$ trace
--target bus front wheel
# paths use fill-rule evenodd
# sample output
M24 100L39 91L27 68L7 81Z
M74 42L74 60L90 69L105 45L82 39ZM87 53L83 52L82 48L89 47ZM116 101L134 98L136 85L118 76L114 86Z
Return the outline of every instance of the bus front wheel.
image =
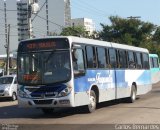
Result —
M87 107L87 111L90 113L94 112L96 109L97 101L95 92L92 90L90 92L90 96L89 100L90 102L88 106Z

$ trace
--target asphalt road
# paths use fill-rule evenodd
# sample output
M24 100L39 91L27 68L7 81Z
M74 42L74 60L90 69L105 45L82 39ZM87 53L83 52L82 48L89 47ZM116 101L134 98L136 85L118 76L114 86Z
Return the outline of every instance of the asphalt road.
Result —
M2 129L7 125L5 124L9 124L28 125L27 129L29 128L30 124L35 125L34 128L38 128L39 125L54 124L61 126L64 125L63 130L67 127L65 125L70 124L70 126L75 127L72 129L79 127L77 128L83 129L83 125L88 125L92 127L93 124L97 124L102 128L103 124L105 129L106 128L105 124L113 124L115 125L111 127L115 129L120 129L117 124L160 124L160 83L159 83L155 85L154 84L152 91L149 93L145 95L140 96L133 104L125 102L125 100L121 100L111 101L104 103L99 104L97 110L93 113L89 114L84 111L82 107L76 108L64 109L57 111L52 115L47 116L42 113L41 110L37 109L19 108L17 105L17 101L13 102L8 100L9 99L1 99L0 102L0 124L2 124ZM160 126L157 126L157 130L159 128L160 130ZM121 127L124 129L125 125ZM111 126L109 125L107 127ZM128 128L130 128L129 125Z

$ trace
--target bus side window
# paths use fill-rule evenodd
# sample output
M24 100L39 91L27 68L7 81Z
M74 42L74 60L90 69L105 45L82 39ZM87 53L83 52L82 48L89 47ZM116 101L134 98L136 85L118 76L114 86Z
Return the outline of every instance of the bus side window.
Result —
M126 51L124 50L119 50L118 52L119 62L119 66L118 64L119 68L127 68L127 64L126 55Z
M159 68L159 63L158 58L154 57L153 60L154 68Z
M129 68L134 69L132 68L136 68L136 66L134 54L132 51L128 51L128 58Z
M86 46L87 62L87 67L90 68L96 68L97 66L97 62L96 58L95 49L93 46Z
M84 59L83 50L81 49L73 49L72 53L73 67L75 71L83 71L83 73L85 69L84 64Z
M154 68L154 64L153 59L154 58L150 57L150 67L153 68Z
M107 67L106 56L106 52L105 48L99 47L97 47L97 53L98 63L98 67L101 68L106 68Z
M148 54L143 53L142 55L143 59L143 69L149 69L150 65L149 67L149 58Z
M109 58L110 68L116 68L117 66L116 52L116 50L112 48L110 48L109 51Z
M137 69L141 69L142 67L142 57L140 52L136 52L136 57Z

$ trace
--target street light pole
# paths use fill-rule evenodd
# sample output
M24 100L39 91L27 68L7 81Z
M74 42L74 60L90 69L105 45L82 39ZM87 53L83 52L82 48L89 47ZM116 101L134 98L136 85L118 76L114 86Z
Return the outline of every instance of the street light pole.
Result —
M10 53L9 55L10 49L10 23L8 26L8 32L7 37L8 37L7 41L8 41L6 50L7 52L7 57L6 70L6 74L9 75L9 69L10 59L9 61L10 57Z

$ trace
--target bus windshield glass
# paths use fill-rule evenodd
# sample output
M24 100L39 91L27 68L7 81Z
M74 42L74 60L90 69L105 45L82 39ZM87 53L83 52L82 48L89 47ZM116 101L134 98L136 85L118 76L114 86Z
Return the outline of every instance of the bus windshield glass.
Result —
M28 50L23 51L25 52L19 52L18 55L18 78L19 84L36 85L41 85L52 84L60 82L65 82L69 80L71 76L70 54L69 49L52 49L48 48L48 50L43 50L41 49L36 51L30 52L28 52Z

